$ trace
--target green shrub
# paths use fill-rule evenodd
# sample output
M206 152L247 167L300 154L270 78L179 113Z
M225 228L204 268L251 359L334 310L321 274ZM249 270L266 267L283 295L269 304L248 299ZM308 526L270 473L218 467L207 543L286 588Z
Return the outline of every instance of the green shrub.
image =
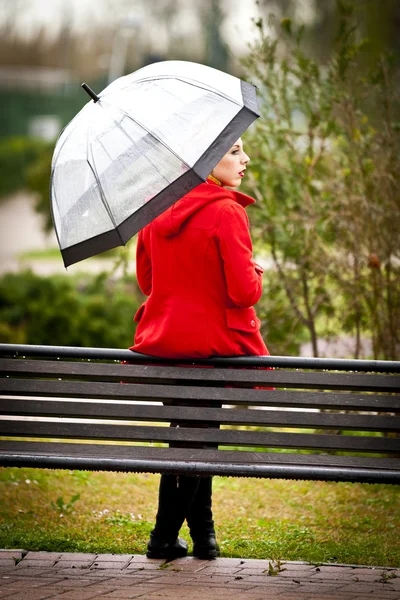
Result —
M133 316L141 301L141 296L135 279L113 281L105 273L98 276L83 275L72 277L61 275L46 277L41 277L29 271L21 273L7 273L0 280L0 342L91 347L109 347L126 348L133 344L134 329Z
M257 205L249 212L256 252L271 258L279 279L278 286L287 296L264 294L259 307L267 314L280 309L286 320L307 332L315 357L320 353L319 341L342 335L353 337L354 358L361 358L364 340L371 339L373 359L397 360L400 355L400 231L398 174L400 170L400 142L396 87L399 77L398 64L389 53L383 54L366 70L368 46L362 35L354 3L339 2L334 51L323 65L309 54L304 28L285 18L274 25L262 18L255 23L258 33L243 63L249 80L258 86L262 117L247 134L246 143L251 159L251 165L242 190L257 198Z
M257 307L257 314L262 322L261 333L270 353L274 355L299 355L301 344L308 341L307 332L304 326L289 309L280 275L272 269L269 269L264 272L263 283L263 295Z
M26 179L28 188L36 194L35 205L35 211L44 216L44 229L48 234L53 228L53 223L50 206L50 189L51 167L52 157L54 149L53 144L43 148L42 150L29 165L26 171Z
M28 173L30 166L37 162L43 155L48 155L53 145L41 140L24 137L12 137L0 140L0 198L24 188L30 187L28 181Z

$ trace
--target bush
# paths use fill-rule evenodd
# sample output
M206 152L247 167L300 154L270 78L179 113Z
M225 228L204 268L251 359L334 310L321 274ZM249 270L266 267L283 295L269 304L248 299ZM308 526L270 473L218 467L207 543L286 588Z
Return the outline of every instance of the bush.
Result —
M0 279L0 342L91 347L107 347L126 348L133 344L134 329L133 316L141 302L141 295L135 279L113 281L105 273L98 276L83 275L72 277L61 276L41 277L29 271L7 274Z
M397 105L399 69L393 56L384 53L369 69L363 68L368 45L361 35L354 6L340 1L335 49L323 66L307 54L303 27L298 28L290 19L282 19L273 36L264 19L257 20L258 36L244 62L247 76L259 87L262 117L249 131L247 141L252 162L243 189L259 201L251 214L256 251L271 257L287 299L279 297L278 304L286 303L287 317L307 331L315 357L319 354L319 340L342 334L354 337L354 358L360 358L363 338L371 338L373 358L396 360L400 354L400 226L398 174L400 169L400 129ZM266 314L276 305L275 297L264 295L260 305Z
M271 354L280 356L287 355L296 356L300 354L301 344L308 341L307 332L304 326L288 308L285 292L279 273L271 269L264 272L263 285L263 293L262 298L256 308L257 314L262 321L261 334Z
M28 182L28 173L30 166L37 162L44 154L49 153L52 146L47 142L41 140L24 137L14 137L4 139L0 141L0 198L31 186Z
M53 228L53 223L50 205L50 188L51 166L53 151L53 145L47 145L35 158L26 170L26 179L28 187L36 195L35 204L35 211L44 216L44 232L49 233Z

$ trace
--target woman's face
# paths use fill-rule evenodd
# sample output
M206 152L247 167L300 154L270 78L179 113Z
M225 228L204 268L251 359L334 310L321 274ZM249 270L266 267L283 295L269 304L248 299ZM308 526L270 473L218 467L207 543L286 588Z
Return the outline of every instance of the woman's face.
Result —
M247 165L250 159L245 153L243 149L243 144L240 137L237 141L224 156L211 173L218 180L225 186L237 188L241 183Z

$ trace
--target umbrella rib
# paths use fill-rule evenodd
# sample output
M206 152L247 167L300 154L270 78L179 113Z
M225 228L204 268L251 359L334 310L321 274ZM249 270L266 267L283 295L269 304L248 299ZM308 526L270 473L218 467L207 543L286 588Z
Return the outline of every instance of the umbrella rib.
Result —
M101 182L100 178L95 167L95 163L94 156L92 150L92 146L89 140L89 135L87 138L88 145L87 146L87 153L91 158L93 162L93 166L87 158L87 163L94 176L95 180L98 183L100 194L101 199L109 217L114 227L114 229L117 233L122 245L126 245L125 244L118 229L118 226L116 222L108 205Z
M57 154L53 155L51 166L50 181L50 209L56 235L57 241L61 250L61 237L60 239L61 232L59 232L56 223L54 208L53 204L55 203L57 207L58 212L61 219L61 213L60 208L54 186L53 187L54 173L56 168L56 164L62 150L68 139L68 137L66 137L58 150ZM79 119L77 119L78 115L76 115L73 120L62 129L58 137L57 144L61 137L68 127L71 127L73 131Z
M147 154L143 155L157 172L165 181L168 185L170 182L165 175L163 175L155 163L151 160ZM130 140L132 144L135 144L135 142L125 129L119 124L117 124L117 126L124 135ZM149 135L153 137L157 140L158 139L149 132L148 133ZM183 162L180 158L180 157L174 154L181 162ZM164 145L165 147L169 149L168 146ZM188 166L187 164L188 168L191 168ZM173 153L172 150L171 153Z
M53 184L54 174L54 170L52 168L50 178L50 208L52 219L54 226L56 237L61 250L61 241L59 232L56 225L55 210L54 212L53 199L57 207L58 213L60 213L59 203L58 202L56 193Z
M57 153L54 153L52 163L56 163L59 156L65 144L68 140L68 138L72 133L83 118L81 113L86 109L87 105L82 108L81 112L76 115L61 131L58 137L56 144L56 149L59 142L64 132L68 129L68 136L66 136L60 147L57 151Z
M50 206L56 235L60 248L61 248L59 233L56 226L56 222L54 217L53 198L57 207L58 211L61 215L60 207L57 198L53 184L54 174L57 166L57 162L61 152L68 141L68 138L75 129L82 119L82 112L87 108L88 104L83 107L81 112L76 115L62 130L59 135L56 144L56 149L59 142L64 132L68 129L72 130L68 132L68 136L66 136L57 152L55 151L52 159L50 179ZM78 120L78 115L80 117Z
M112 163L112 157L108 151L106 147L102 142L100 137L98 137L97 140L98 144L100 145L104 152L110 160Z
M176 76L166 75L162 76L154 77L155 76L140 79L133 82L127 82L126 88L130 85L144 82L149 81L155 81L168 79L180 81L186 84L191 85L200 89L209 91L241 107L243 104L228 96L215 88L210 86L204 87L199 81L195 80L188 80ZM121 90L125 88L121 88Z
M189 169L191 169L190 165L161 139L139 121L131 116L125 110L118 106L114 108L116 108L122 112L126 117L138 125L163 146ZM110 104L107 105L111 106Z
M149 157L150 156L145 155L145 157L152 166L160 175L166 182L168 185L171 182L161 172L157 166ZM118 123L114 121L116 126L122 133L122 134L126 136L134 146L135 142L125 129ZM100 145L111 161L111 157L108 152L106 148L99 138L97 140ZM156 140L159 141L157 137L152 135L147 129L143 127L144 130ZM171 150L171 154L174 154L175 157L182 162L184 161ZM121 109L121 111L125 116L129 117L130 116ZM142 125L134 120L133 121L138 124L142 127ZM169 149L165 144L164 146ZM93 160L94 163L94 157Z
M184 83L203 90L210 92L227 100L238 106L242 106L243 103L238 102L234 99L224 94L218 90L210 86L204 87L201 83L196 80L185 80L178 77L173 78ZM161 77L158 79L173 79L170 77Z
M118 226L111 212L105 197L104 191L99 178L95 170L88 160L87 159L87 163L97 181L99 186L100 194L103 204L112 223L114 227L115 232L116 231L121 242L121 245L125 245L125 243L122 238L118 229Z

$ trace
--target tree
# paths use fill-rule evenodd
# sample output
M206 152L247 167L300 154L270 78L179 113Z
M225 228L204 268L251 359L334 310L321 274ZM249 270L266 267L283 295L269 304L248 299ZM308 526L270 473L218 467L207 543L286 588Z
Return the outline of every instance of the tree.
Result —
M374 0L257 0L260 13L264 18L271 18L272 14L278 21L284 17L288 17L299 25L307 25L307 37L303 41L303 46L307 53L321 64L329 61L335 46L335 39L340 21L342 11L342 7L350 6L353 12L354 22L356 22L359 35L369 39L369 51L360 58L364 64L373 64L382 52L388 51L392 52L398 65L400 61L400 38L398 31L400 20L400 3L396 0L386 0L382 2Z
M374 74L360 69L367 42L359 36L352 7L341 2L335 50L323 68L305 53L303 47L304 28L296 29L291 19L281 19L279 35L274 39L268 37L263 19L257 22L259 38L244 63L249 77L259 85L263 119L256 123L247 140L252 149L253 175L247 185L248 191L257 197L259 209L254 214L253 224L260 249L271 254L274 265L287 296L288 308L295 319L307 329L312 343L314 355L318 356L318 338L349 331L355 338L354 355L360 356L362 335L372 337L374 357L395 358L399 354L400 293L399 289L400 231L398 125L393 111L394 77L390 71L396 62L382 57L374 66ZM285 41L285 53L278 53L282 35Z
M223 71L227 71L229 54L227 45L223 38L221 29L225 16L222 9L220 0L207 0L207 2L202 3L200 11L200 17L203 29L205 40L205 55L204 59L206 64Z

